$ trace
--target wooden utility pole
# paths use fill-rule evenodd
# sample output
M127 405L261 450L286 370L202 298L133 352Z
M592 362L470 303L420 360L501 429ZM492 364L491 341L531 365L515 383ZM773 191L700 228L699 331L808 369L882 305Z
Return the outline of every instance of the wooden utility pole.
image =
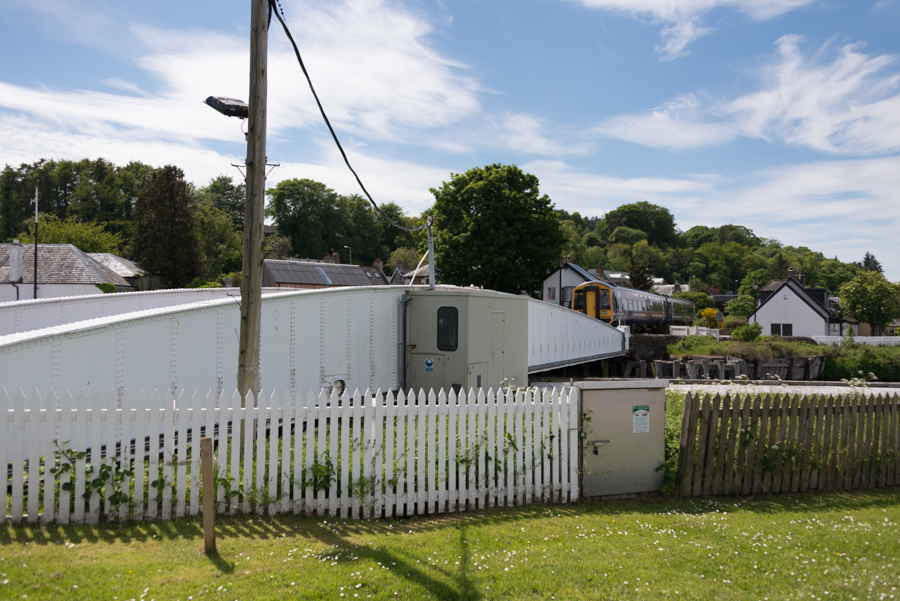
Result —
M239 344L238 388L241 394L241 403L243 407L248 391L254 391L254 397L259 390L259 368L261 313L261 288L265 186L267 91L267 54L268 0L252 0L251 30L249 120L247 139L246 181L241 298L241 318Z

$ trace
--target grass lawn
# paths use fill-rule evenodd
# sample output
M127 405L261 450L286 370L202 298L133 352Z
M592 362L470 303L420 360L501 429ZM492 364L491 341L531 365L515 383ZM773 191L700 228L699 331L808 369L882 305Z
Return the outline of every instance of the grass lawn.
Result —
M900 490L889 489L851 494L758 496L749 500L721 499L684 500L652 499L484 511L432 518L380 520L373 522L309 518L218 518L218 557L203 556L200 520L99 526L0 529L0 599L178 600L225 599L646 599L900 599Z

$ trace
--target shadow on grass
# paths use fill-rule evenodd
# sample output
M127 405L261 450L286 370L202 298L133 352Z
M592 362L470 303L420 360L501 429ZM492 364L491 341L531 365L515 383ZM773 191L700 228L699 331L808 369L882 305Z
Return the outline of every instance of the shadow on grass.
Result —
M206 555L206 556L215 567L221 572L225 574L230 574L234 572L235 562L224 559L217 551Z

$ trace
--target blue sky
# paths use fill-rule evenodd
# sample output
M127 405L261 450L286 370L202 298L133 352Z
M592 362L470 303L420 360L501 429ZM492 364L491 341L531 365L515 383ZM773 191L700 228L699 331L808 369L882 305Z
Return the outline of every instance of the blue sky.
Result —
M542 191L566 211L598 216L624 203L646 200L670 208L680 228L735 223L749 226L759 235L854 262L874 252L891 280L900 281L900 36L900 0L438 0L313 2L282 0L285 14L325 106L362 179L378 201L395 201L415 215L433 203L428 189L469 168L492 163L514 163L539 177ZM247 98L250 1L0 0L0 163L104 157L120 165L136 159L153 165L177 164L198 187L219 174L240 175L229 164L242 161L245 151L239 120L225 118L201 103L209 94ZM345 194L357 191L322 123L284 35L273 28L269 56L269 160L280 163L268 183L298 176L316 179Z

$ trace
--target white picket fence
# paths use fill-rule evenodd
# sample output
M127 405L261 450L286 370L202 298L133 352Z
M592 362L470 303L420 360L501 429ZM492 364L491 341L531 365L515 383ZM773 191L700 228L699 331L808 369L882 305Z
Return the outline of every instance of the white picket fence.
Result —
M171 519L201 513L200 437L212 435L216 457L217 513L304 514L346 518L419 515L545 502L573 502L579 498L577 390L561 390L471 391L467 393L380 393L293 396L261 393L257 407L251 392L242 408L239 394L166 396L123 393L120 401L115 393L87 395L83 390L74 399L67 389L62 396L0 392L1 433L11 437L12 445L0 443L0 466L7 466L7 481L0 504L0 522L97 524L100 520Z

